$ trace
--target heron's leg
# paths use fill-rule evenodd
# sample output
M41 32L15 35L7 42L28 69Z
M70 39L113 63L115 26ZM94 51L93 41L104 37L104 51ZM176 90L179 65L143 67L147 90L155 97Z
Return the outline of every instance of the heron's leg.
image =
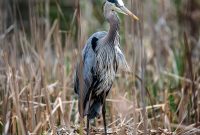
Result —
M87 135L91 134L90 133L90 131L89 124L90 124L89 121L90 123L88 116L87 118Z
M103 99L102 113L103 117L104 129L105 135L107 135L106 121L106 117L105 116L106 112L105 103L106 99L105 101L105 95Z

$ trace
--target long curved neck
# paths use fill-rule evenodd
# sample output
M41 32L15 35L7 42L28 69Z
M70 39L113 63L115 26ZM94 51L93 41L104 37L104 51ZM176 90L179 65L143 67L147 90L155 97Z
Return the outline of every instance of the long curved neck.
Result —
M108 42L114 42L116 37L119 30L119 25L120 23L118 18L116 14L114 14L108 19L109 25L110 23L110 28L107 35L106 34L106 39L104 39Z

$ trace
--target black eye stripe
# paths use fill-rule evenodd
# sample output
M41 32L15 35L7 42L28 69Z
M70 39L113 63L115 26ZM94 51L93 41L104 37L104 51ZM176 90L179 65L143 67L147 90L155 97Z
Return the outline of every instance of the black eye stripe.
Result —
M106 0L112 3L115 3L115 0Z
M108 2L115 3L116 5L117 1L118 0L107 0Z
M115 4L118 8L119 4L117 0L116 0L106 0L109 2Z

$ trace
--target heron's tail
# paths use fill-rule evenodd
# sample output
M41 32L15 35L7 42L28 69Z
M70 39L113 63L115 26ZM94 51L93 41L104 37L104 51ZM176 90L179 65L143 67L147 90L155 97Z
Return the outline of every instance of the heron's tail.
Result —
M102 106L102 102L98 99L91 99L90 106L89 108L89 101L87 101L85 105L81 104L80 100L79 102L79 106L78 104L79 109L79 113L82 118L87 115L88 118L91 119L95 119L93 118L97 117L101 115ZM81 105L83 105L83 109L81 109Z
M87 116L89 119L94 119L95 117L99 117L101 114L102 106L102 102L98 99L94 99L94 102L90 102L92 103L90 106Z

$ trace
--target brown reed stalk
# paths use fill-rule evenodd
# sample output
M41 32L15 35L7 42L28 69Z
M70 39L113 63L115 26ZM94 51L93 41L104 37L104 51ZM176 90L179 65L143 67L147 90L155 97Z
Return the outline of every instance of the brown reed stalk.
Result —
M142 109L143 122L143 126L144 134L146 135L147 133L147 122L146 107L146 103L145 99L146 95L145 86L145 74L146 66L145 49L143 43L143 37L144 27L143 25L144 21L143 23L144 18L142 17L144 17L143 12L144 8L143 10L143 5L144 1L139 1L137 2L139 17L140 19L138 28L139 32L139 43L141 48L140 51L140 58L141 62L139 63L141 63L140 67L141 71L141 78L142 82L141 80L140 85L141 99L142 105L143 111Z
M191 54L192 56L191 51L191 47L189 45L187 35L185 31L184 33L184 37L185 51L187 58L187 62L189 70L189 77L192 82L192 102L194 111L194 115L195 123L198 124L198 112L197 108L198 104L197 97L198 94L196 92L196 88L194 80L193 69L192 61Z

